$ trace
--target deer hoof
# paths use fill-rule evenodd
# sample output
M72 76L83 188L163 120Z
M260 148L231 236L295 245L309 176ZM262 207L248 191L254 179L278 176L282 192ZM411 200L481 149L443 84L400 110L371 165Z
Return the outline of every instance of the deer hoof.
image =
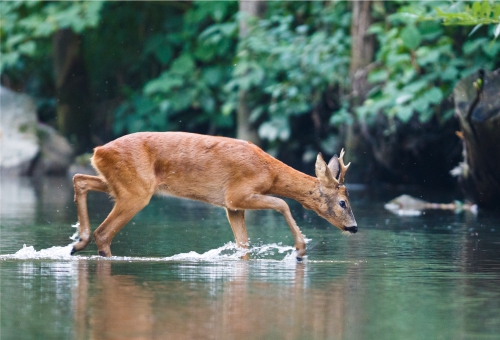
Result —
M104 257L109 257L112 256L105 251L98 251L98 255Z
M296 257L298 261L302 261L303 256L307 255L306 254L306 250L305 247L301 248L296 247L298 248L296 248L297 254L297 256Z

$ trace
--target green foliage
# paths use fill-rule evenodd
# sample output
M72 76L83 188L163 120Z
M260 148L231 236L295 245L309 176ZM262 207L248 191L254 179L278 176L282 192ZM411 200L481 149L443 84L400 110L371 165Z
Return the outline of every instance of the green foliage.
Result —
M235 2L201 2L196 2L182 16L180 21L176 27L165 25L168 29L158 32L147 39L145 52L154 56L163 69L158 76L147 81L141 90L132 92L129 99L122 104L116 112L114 130L116 134L146 130L156 130L160 131L177 129L189 120L188 129L200 125L207 124L213 128L233 126L232 116L221 113L220 109L225 97L221 89L231 76L231 64L236 45L237 35L237 26L234 17L237 7ZM180 117L184 115L184 122Z
M310 112L322 101L325 91L335 86L346 87L349 58L349 35L350 15L345 15L347 3L343 2L332 3L325 8L322 3L270 4L269 15L262 20L250 20L250 34L237 44L237 32L238 26L235 3L197 2L186 12L177 32L166 33L161 39L169 42L170 49L164 52L165 70L157 77L148 81L144 86L142 93L133 92L130 99L117 110L114 129L116 134L127 131L175 129L186 125L176 119L182 115L187 115L191 125L209 124L216 128L233 127L233 115L238 106L238 94L241 89L249 93L247 105L251 108L251 121L257 125L260 137L273 142L277 140L285 141L290 138L290 118ZM148 50L160 59L158 49L165 49L161 43L156 42L155 38L147 44ZM306 9L300 19L296 14L302 8Z
M444 25L461 25L468 26L473 25L475 26L470 35L479 29L484 25L496 25L496 26L493 32L495 39L500 35L500 3L496 3L485 0L473 2L470 6L464 6L457 8L452 12L445 11L438 8L436 8L437 16L442 19Z
M436 8L437 16L442 19L444 25L477 25L481 24L485 25L494 24L500 24L500 3L491 3L487 0L473 2L471 6L465 6L465 9L457 9L453 12L449 12Z
M0 1L0 49L2 56L0 63L0 73L4 71L7 67L15 67L22 56L33 57L39 49L37 45L40 40L48 38L57 30L66 28L71 29L78 34L89 28L94 27L98 24L100 16L99 14L103 3L102 1L92 1L84 2L80 1L68 2L19 1Z
M422 16L429 16L437 5L447 5L447 3L410 2L408 6L402 6L394 14L382 13L385 20L372 25L369 32L376 35L379 46L376 56L376 65L368 75L368 80L373 86L366 101L356 111L359 120L371 122L381 112L391 120L395 118L406 124L415 114L421 123L426 123L435 115L442 120L450 118L453 112L450 105L443 105L443 102L451 93L456 81L480 68L491 69L495 66L496 57L500 49L500 42L488 43L488 39L483 36L467 37L466 32L450 28L445 28L435 21L418 21Z
M373 86L362 106L351 107L349 70L351 50L350 28L352 3L345 1L321 1L266 2L267 10L262 19L249 18L249 35L238 39L238 1L150 2L80 2L2 1L0 5L0 44L1 50L0 71L10 79L24 78L23 90L38 84L43 89L47 106L55 105L52 81L51 36L58 29L70 28L83 36L83 50L93 97L89 98L97 108L105 107L95 115L108 131L104 139L140 130L187 130L235 135L234 118L242 93L251 112L251 122L269 147L286 147L295 151L321 148L330 152L339 127L356 121L371 122L380 115L406 123L413 119L427 122L436 117L443 120L450 118L452 105L448 99L457 80L480 68L491 69L499 66L500 42L490 38L498 35L499 3L485 1L459 2L450 7L450 2L400 1L372 3L374 22L370 30L377 40L375 61L369 66L368 81ZM477 25L473 29L448 25Z
M290 138L290 118L310 112L323 100L324 93L333 86L346 86L350 51L349 27L350 23L350 15L346 14L347 2L333 2L325 6L318 2L312 2L306 9L307 14L300 17L296 14L300 9L295 8L295 13L289 13L284 6L277 7L267 18L258 21L250 22L251 29L248 35L240 41L232 79L224 88L230 93L224 107L224 112L231 112L237 108L239 90L251 93L247 105L252 109L251 121L260 123L258 131L261 138L272 142L277 140L286 141Z

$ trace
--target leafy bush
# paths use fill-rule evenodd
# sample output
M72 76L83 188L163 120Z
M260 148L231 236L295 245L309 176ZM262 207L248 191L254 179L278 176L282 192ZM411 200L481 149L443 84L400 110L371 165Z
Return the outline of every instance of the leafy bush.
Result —
M201 1L196 3L184 13L177 27L171 27L150 37L145 44L145 53L153 55L164 69L159 75L147 81L141 91L131 92L129 100L125 101L116 111L114 129L116 134L146 130L154 130L161 131L178 129L182 126L192 129L203 124L213 127L229 127L233 125L232 117L227 114L222 114L220 108L225 99L225 95L221 88L230 78L232 69L231 65L237 41L237 25L234 19L237 7L235 2L209 2ZM184 124L187 120L189 125Z
M99 22L99 14L103 1L79 2L7 1L1 1L0 6L0 45L2 57L0 61L0 74L8 68L16 68L16 64L20 62L22 57L34 57L41 48L37 45L39 41L50 37L56 30L68 28L79 34L89 28L96 27ZM18 68L23 66L17 65Z
M387 13L383 7L379 7L380 15L385 19L372 25L370 32L376 36L379 46L376 56L375 67L369 72L368 81L374 85L362 107L356 108L356 114L360 120L370 122L380 113L384 114L389 120L397 118L406 124L415 114L422 123L428 122L434 115L443 121L449 119L453 113L451 104L443 105L443 101L450 95L456 82L480 68L492 69L498 61L497 56L500 49L500 41L492 41L485 36L488 30L492 34L493 27L484 27L481 32L467 37L468 31L457 27L444 27L437 21L419 21L419 19L435 15L436 5L448 7L448 3L411 2L409 5L400 7L394 14Z
M94 126L107 131L99 137L104 140L126 133L144 130L184 130L235 135L234 117L241 91L246 92L246 104L251 112L251 121L268 148L286 149L299 157L318 147L331 154L339 132L345 124L374 122L376 117L403 125L416 120L422 123L448 119L452 114L449 97L456 81L479 68L492 69L499 66L500 41L493 39L498 33L498 4L491 2L455 2L450 10L450 2L402 1L372 2L374 24L370 30L377 40L375 61L369 66L368 80L372 87L362 107L351 107L349 70L351 50L351 1L320 1L266 2L267 10L263 17L250 22L250 34L242 40L238 38L238 1L148 2L48 2L2 1L0 5L0 36L2 81L25 83L15 88L30 92L30 84L42 84L45 106L55 106L50 36L58 29L69 28L82 35L84 57L91 86L92 103L96 110ZM440 16L448 23L465 22L484 26L462 27L443 26L436 20Z
M322 100L326 91L335 86L345 87L348 82L350 43L349 35L350 15L346 10L348 5L344 2L332 2L325 6L321 3L314 2L309 4L298 4L306 9L294 8L291 12L283 5L270 4L269 17L254 22L248 36L240 41L232 78L225 87L229 94L228 100L224 103L223 112L227 113L235 110L238 104L238 91L243 90L252 94L247 105L252 109L250 121L259 123L259 137L272 142L279 140L286 141L290 138L290 118L308 113L315 109Z

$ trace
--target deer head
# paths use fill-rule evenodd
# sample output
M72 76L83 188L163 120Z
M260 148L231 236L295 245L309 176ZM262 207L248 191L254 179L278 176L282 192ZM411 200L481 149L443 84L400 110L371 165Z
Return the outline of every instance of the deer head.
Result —
M343 161L344 151L343 148L339 157L334 155L327 165L320 153L318 154L315 167L316 175L319 181L319 200L314 211L327 220L332 224L343 231L353 233L357 233L357 224L351 210L350 204L348 198L348 192L344 184L345 174L351 163L345 165Z

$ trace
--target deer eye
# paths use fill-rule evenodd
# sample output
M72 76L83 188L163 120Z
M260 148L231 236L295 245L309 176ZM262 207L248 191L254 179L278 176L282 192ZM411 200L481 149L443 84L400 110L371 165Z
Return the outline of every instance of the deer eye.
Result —
M339 202L340 207L344 208L345 210L346 206L346 202L342 200L342 201Z

